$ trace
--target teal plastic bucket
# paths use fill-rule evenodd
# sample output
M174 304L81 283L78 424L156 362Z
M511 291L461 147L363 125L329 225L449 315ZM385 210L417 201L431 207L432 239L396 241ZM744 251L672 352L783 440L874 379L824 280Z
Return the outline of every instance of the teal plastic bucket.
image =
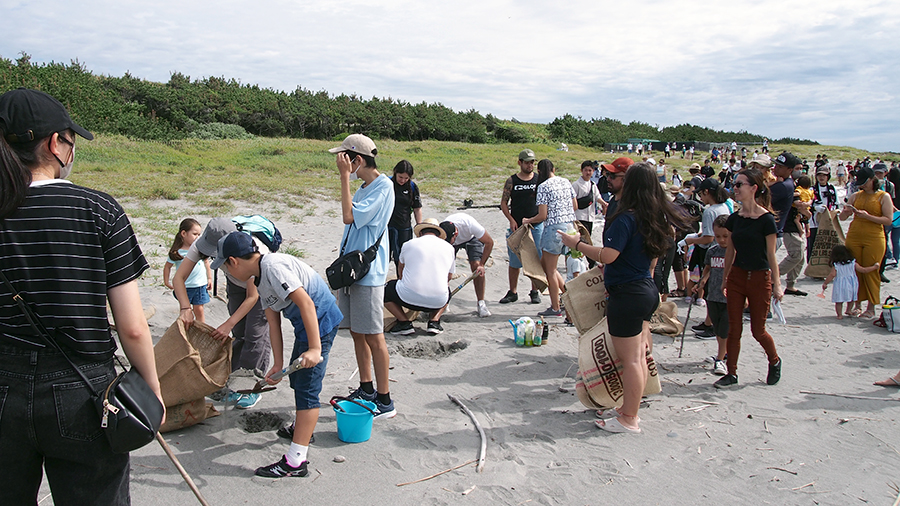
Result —
M344 400L333 400L332 403L336 416L337 426L337 435L340 440L347 443L357 443L364 442L370 439L374 419L373 412L377 406L372 402L360 399L354 399L354 401Z

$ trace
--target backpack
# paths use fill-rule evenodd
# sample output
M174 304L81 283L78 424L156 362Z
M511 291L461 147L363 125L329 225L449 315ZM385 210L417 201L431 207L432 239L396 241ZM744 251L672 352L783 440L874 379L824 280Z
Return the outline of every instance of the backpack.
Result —
M232 219L238 231L245 232L258 239L272 252L276 252L282 243L282 235L272 221L260 215L252 215L250 216L237 216Z

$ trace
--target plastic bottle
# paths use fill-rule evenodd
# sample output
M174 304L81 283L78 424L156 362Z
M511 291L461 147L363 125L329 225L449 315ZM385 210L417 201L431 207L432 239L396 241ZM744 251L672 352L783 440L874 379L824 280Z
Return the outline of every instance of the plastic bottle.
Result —
M573 224L570 221L567 225L566 234L573 236L577 235L577 232ZM583 255L583 253L573 248L569 248L569 255L573 258L581 258Z
M520 326L518 321L514 322L510 319L509 321L513 328L514 334L514 341L517 346L524 346L525 342L524 337L524 332L519 330L523 328Z
M532 340L534 346L542 346L542 338L544 323L541 319L534 320L534 328Z

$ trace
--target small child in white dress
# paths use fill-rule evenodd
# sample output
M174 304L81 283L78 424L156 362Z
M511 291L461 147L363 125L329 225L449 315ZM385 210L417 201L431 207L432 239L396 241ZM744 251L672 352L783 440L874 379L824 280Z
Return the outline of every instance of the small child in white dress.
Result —
M829 283L833 280L834 284L832 294L832 301L835 305L837 319L843 319L844 315L849 316L859 316L859 310L852 310L853 302L857 301L859 285L857 273L867 273L879 269L879 262L869 267L862 267L857 264L851 252L846 246L840 244L833 247L830 257L831 270L822 285L823 293ZM842 307L844 302L848 302L846 312L842 314Z

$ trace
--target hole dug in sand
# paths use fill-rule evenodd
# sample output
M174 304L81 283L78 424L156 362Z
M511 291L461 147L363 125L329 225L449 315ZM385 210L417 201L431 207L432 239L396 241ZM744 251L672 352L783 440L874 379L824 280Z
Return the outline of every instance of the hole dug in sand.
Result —
M251 433L255 433L267 431L273 431L282 427L287 420L287 417L275 413L262 411L256 412L246 412L241 415L239 423L246 432Z
M449 341L433 340L418 340L411 342L389 343L389 349L391 353L396 353L408 358L427 359L439 359L447 357L468 347L468 342L464 340Z

